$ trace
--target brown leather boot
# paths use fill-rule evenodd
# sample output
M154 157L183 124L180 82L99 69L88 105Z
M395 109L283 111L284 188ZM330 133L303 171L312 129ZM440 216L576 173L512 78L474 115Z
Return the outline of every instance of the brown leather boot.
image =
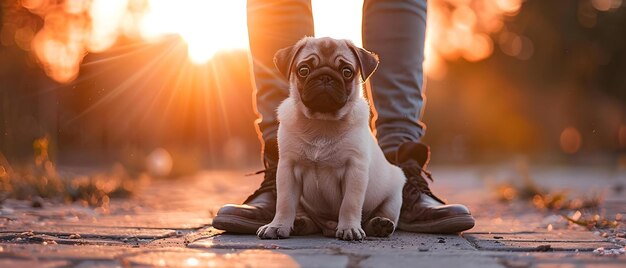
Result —
M425 168L429 161L430 155L429 147L421 143L415 142L404 142L399 148L396 155L396 164L401 167L407 178L403 191L403 202L398 227L400 230L423 233L457 233L470 229L474 226L475 221L467 207L463 205L455 204L447 205L439 198L434 195L429 188L426 178L433 181L432 176Z
M264 174L264 179L259 188L244 201L242 205L230 204L224 205L218 212L213 221L212 226L218 229L224 230L228 232L250 234L256 234L257 229L262 226L271 222L274 216L276 207L276 173L278 161L278 151L276 139L265 142L264 155L264 163L265 167Z

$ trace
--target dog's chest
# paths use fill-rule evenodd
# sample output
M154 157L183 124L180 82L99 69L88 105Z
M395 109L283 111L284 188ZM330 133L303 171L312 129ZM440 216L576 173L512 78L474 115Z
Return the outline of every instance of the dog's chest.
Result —
M309 212L320 217L331 219L336 219L338 215L343 194L343 183L345 172L345 166L333 167L316 164L312 165L302 165L295 168L296 176L301 177L303 186L302 201Z
M301 154L300 164L307 166L327 167L338 167L341 163L340 159L339 149L337 145L337 141L329 138L322 137L318 137L312 139L308 142L302 146L300 156Z

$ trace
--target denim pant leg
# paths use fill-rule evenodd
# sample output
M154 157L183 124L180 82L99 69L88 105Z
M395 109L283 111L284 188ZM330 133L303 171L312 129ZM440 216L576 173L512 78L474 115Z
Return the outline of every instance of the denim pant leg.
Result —
M424 101L423 92L423 67L427 6L426 0L365 0L363 8L363 43L365 48L376 53L380 56L380 64L377 70L370 79L371 91L371 96L377 115L375 122L376 135L379 145L387 155L395 155L395 151L400 144L406 141L419 141L424 134L425 126L420 120Z
M249 41L253 66L253 76L256 89L256 110L259 117L256 122L262 135L262 142L275 142L278 126L276 111L280 103L288 97L288 84L286 80L276 69L273 62L273 56L277 50L292 45L305 36L314 36L314 28L311 4L310 0L247 0L247 10Z

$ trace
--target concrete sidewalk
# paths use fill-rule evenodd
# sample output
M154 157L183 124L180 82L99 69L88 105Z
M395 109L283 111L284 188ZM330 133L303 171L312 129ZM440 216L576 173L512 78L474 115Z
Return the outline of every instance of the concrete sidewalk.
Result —
M396 232L390 239L369 238L361 242L348 242L317 236L295 237L283 240L260 240L251 235L226 234L211 227L211 217L223 203L239 203L259 185L261 176L243 177L244 171L204 172L192 178L173 180L154 180L134 198L111 200L110 207L94 209L77 204L65 205L44 203L42 208L33 208L30 202L7 199L0 203L0 267L61 267L176 266L278 267L291 266L314 267L518 267L585 266L626 267L626 255L602 256L593 252L596 248L623 249L626 241L621 234L606 234L571 225L562 217L548 211L543 212L526 203L519 202L508 204L499 203L490 187L495 181L516 177L515 173L506 168L440 168L432 169L435 176L433 191L453 203L462 203L468 205L477 219L477 227L460 235L433 235ZM575 169L547 168L534 171L532 175L543 186L553 188L569 188L573 195L598 191L606 197L601 212L609 216L626 213L626 194L618 189L626 183L626 174L601 169L583 168Z

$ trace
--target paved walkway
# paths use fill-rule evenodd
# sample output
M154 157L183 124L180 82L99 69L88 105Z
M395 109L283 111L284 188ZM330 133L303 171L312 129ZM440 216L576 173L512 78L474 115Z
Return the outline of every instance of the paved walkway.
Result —
M76 204L64 205L43 203L43 208L33 208L30 202L7 199L0 203L0 267L60 267L179 266L277 267L292 266L315 267L547 267L562 265L576 267L596 266L609 267L626 267L626 255L602 256L592 251L600 247L607 249L623 249L626 242L623 236L589 231L583 228L569 225L563 218L551 212L542 212L525 203L504 204L497 202L491 187L495 181L517 177L509 168L433 168L436 181L432 189L450 201L468 204L477 218L477 227L460 235L432 235L397 232L389 239L369 238L362 242L346 242L318 236L296 237L283 240L258 240L255 236L226 234L211 227L211 217L223 203L238 203L260 183L260 177L242 177L243 172L204 172L193 178L153 181L135 197L128 199L113 199L108 209L93 209ZM626 174L600 169L564 169L553 168L535 170L532 177L545 187L568 187L573 195L596 191L604 194L606 200L601 211L607 215L626 214L626 194L620 190L626 183Z

